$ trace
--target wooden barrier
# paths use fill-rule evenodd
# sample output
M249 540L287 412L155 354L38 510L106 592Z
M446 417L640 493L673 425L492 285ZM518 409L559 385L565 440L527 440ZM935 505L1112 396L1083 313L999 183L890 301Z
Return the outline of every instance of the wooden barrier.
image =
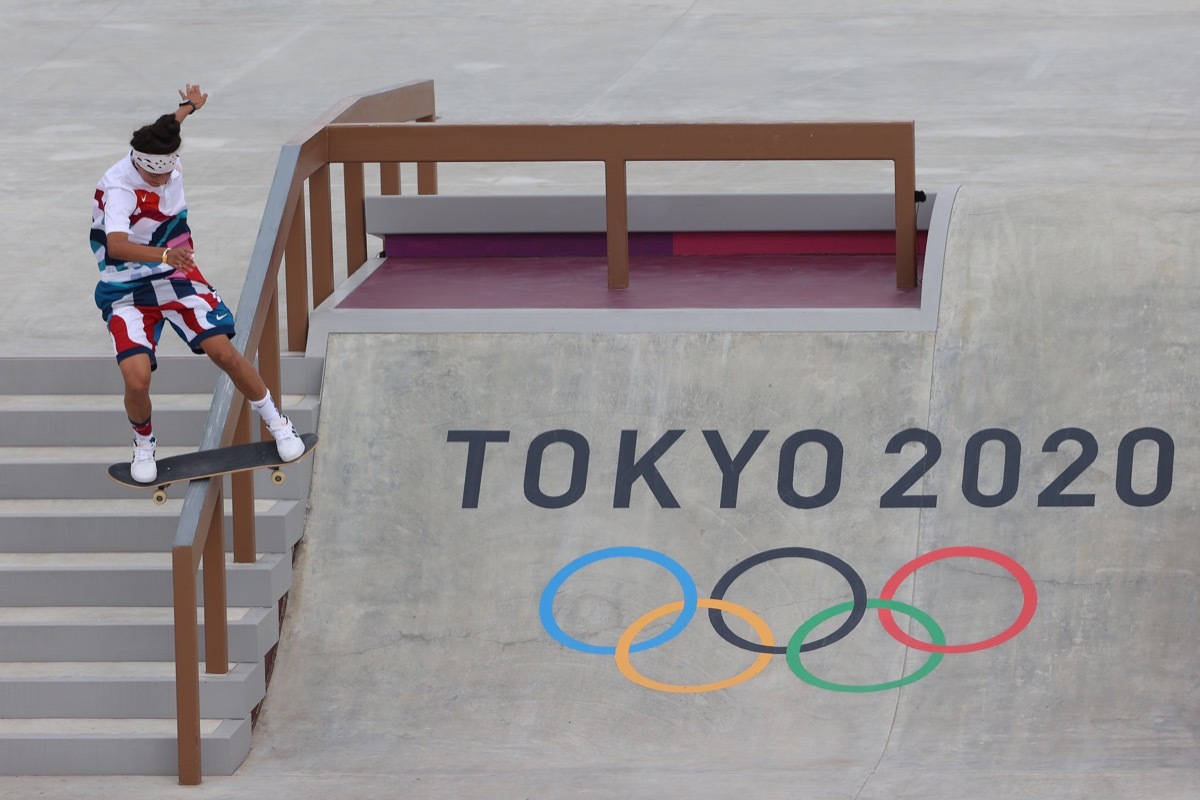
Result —
M604 163L609 288L618 289L629 286L627 163L640 161L787 160L884 160L893 162L896 239L896 279L898 288L916 287L915 130L912 122L867 122L859 123L736 123L508 124L441 124L429 126L356 123L331 125L328 134L329 158L351 164L376 161L479 162L595 161Z
M435 117L432 81L423 81L345 100L282 148L239 303L235 346L249 358L255 360L272 394L281 398L281 344L279 314L278 274L286 257L288 346L303 350L311 296L319 303L334 287L327 138L327 125L340 120L432 121ZM222 481L205 479L189 483L172 548L174 605L179 783L192 786L202 782L200 718L198 613L196 607L198 571L204 564L205 661L208 674L226 674L229 668L223 520ZM225 375L218 380L199 449L211 449L250 440L250 409ZM232 480L234 557L238 563L252 563L256 557L253 505L253 483L248 473ZM361 215L362 190L352 169L346 180L348 205L356 203ZM365 231L354 244L348 258L365 262ZM311 231L304 225L304 198L307 185L312 215Z
M365 164L379 164L382 193L401 192L400 162L416 162L419 194L436 194L438 162L591 161L604 163L609 288L618 289L629 286L627 164L636 161L705 160L891 160L895 166L897 286L916 286L915 249L916 238L914 136L912 122L846 123L429 125L436 119L433 81L420 81L341 101L282 148L240 300L235 346L257 365L274 397L281 395L278 275L284 269L287 349L305 351L309 310L329 297L335 289L332 201L330 164L342 163L347 274L352 274L368 259L364 214ZM228 672L228 637L226 621L222 482L205 479L189 483L173 546L179 773L180 784L201 783L198 619L195 603L198 571L204 562L206 670L212 674ZM250 409L226 375L220 377L199 448L210 449L250 440ZM252 562L256 556L252 480L245 476L232 482L235 562Z

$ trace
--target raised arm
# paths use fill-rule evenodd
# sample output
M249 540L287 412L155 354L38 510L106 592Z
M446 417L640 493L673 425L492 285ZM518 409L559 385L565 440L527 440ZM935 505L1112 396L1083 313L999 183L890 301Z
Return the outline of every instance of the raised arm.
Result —
M201 108L207 100L207 93L202 93L198 85L186 84L185 89L178 90L182 101L174 115L180 123L188 116Z

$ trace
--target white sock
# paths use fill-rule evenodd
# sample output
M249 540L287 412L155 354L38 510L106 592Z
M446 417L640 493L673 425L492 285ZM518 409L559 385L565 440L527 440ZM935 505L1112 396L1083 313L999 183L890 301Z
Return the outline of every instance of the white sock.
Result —
M271 425L281 418L281 414L272 399L269 389L266 396L260 400L250 402L251 406L254 410L267 425Z

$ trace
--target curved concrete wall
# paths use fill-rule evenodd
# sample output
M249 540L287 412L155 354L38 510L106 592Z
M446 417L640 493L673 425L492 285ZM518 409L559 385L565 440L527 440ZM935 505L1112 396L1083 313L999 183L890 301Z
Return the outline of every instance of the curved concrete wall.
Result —
M1197 573L1194 339L1200 194L1183 188L1085 192L1033 186L1023 189L964 187L951 219L937 332L484 334L426 333L331 336L310 518L278 665L256 747L239 778L247 787L302 776L307 792L354 786L364 797L386 785L448 796L723 796L746 791L813 798L1190 796L1196 792ZM949 653L928 676L903 687L868 693L837 692L797 678L784 655L772 655L762 673L736 686L698 695L670 693L630 681L610 656L578 652L552 632L538 604L555 574L599 549L624 546L658 555L597 560L565 578L549 607L564 636L612 645L638 618L682 596L668 557L693 579L702 600L737 563L779 547L805 547L835 556L861 577L870 600L912 559L948 548L981 548L927 564L900 582L893 596L933 618L951 645L990 639L1008 629L1036 597L1036 612L1011 638L977 652ZM725 598L760 614L780 644L813 615L855 596L830 558L765 560L734 581ZM800 657L814 676L844 685L897 681L920 670L929 654L895 641L871 610L846 638ZM630 657L638 674L665 684L726 680L756 659L718 636L702 610L677 639ZM901 627L919 637L923 624L896 611ZM841 623L834 620L805 639L824 638ZM739 636L754 634L726 613Z

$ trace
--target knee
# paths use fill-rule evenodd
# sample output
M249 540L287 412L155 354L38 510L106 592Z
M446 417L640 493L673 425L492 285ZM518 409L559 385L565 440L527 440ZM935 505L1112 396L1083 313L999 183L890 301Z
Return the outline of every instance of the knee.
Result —
M150 380L148 376L144 378L140 376L133 378L127 378L125 382L126 386L126 394L136 396L144 396L149 394L150 384Z
M241 354L226 340L205 348L206 354L218 368L227 373L236 368L242 359Z
M151 370L148 363L143 367L139 363L122 364L122 374L127 395L142 396L149 394L151 379Z

